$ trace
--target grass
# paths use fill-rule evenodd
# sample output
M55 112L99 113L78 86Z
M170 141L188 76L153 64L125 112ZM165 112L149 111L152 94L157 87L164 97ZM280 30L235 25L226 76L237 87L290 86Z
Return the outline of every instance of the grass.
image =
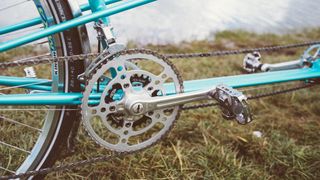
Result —
M242 126L232 121L227 121L221 118L219 108L209 108L183 112L182 115L169 135L155 146L135 154L90 166L80 167L75 170L50 174L46 179L320 179L320 104L319 87L249 102L253 110L255 119L250 125ZM165 53L188 52L200 52L261 46L275 44L283 44L320 39L320 28L315 30L281 36L272 34L264 34L260 35L241 31L232 32L226 31L218 33L212 41L206 41L184 42L178 45L172 45L162 46L150 45L146 47ZM173 60L185 80L238 74L242 73L241 67L243 55L225 57L182 60ZM64 159L59 163L71 162L110 153L106 150L101 148L89 139L81 126L77 137L76 152L73 156ZM262 54L264 62L268 63L296 59L300 57L303 49L291 49L274 53ZM245 90L249 95L269 90ZM254 130L262 132L262 138L253 135ZM268 87L274 89L292 86L292 84L286 84L279 87ZM130 43L128 47L136 47L140 45Z

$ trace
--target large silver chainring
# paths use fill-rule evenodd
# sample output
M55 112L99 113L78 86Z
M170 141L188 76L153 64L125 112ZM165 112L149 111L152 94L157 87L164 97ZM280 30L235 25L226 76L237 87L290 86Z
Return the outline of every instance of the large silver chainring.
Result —
M123 102L130 96L143 97L165 96L171 93L183 93L183 82L175 67L165 57L151 51L145 50L128 50L119 53L101 63L88 78L82 101L82 117L84 126L89 134L99 145L116 152L130 152L140 150L150 146L157 142L168 132L169 132L175 121L179 117L181 106L169 107L165 109L157 110L138 116L134 116L123 112L124 107ZM171 83L172 87L168 93L165 85ZM110 80L104 85L100 85L101 79L105 82L105 78ZM131 66L134 61L135 67Z

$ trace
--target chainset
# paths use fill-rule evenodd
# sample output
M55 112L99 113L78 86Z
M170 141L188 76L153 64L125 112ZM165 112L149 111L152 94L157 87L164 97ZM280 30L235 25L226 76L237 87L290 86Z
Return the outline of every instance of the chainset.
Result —
M132 114L126 106L126 102L133 98L138 99L170 95L166 93L165 83L172 83L174 88L172 93L177 94L182 93L183 89L183 83L175 67L163 56L147 50L126 50L106 59L87 77L86 87L83 94L82 107L82 117L85 128L91 137L99 144L104 147L117 152L131 152L143 149L154 144L164 136L171 128L175 121L179 117L181 106L168 107L161 109L148 112L144 114ZM106 85L99 85L100 78L111 79ZM137 106L135 111L140 111L142 107ZM138 69L128 65L134 63Z

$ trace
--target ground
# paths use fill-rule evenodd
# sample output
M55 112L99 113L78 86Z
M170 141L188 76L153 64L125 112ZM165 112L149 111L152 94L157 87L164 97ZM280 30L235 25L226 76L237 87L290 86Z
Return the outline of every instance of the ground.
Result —
M162 179L320 179L320 173L320 88L316 87L309 89L249 102L254 114L254 121L246 126L239 125L235 122L224 120L221 116L219 109L214 107L184 112L169 135L155 146L138 153L106 162L79 168L69 171L50 174L47 179ZM264 34L260 35L241 31L226 31L217 33L213 39L209 41L182 42L178 45L170 45L162 46L152 45L142 46L165 53L199 52L264 46L268 45L293 43L320 39L320 30L316 29L285 35ZM244 73L241 68L243 55L214 58L172 60L179 70L185 80L240 74ZM101 148L89 139L81 126L77 139L75 154L57 163L72 162L110 153L106 150ZM267 63L298 59L304 51L304 48L287 50L271 53L262 53L263 61ZM243 89L248 94L253 94L286 88L297 84L290 83L283 86L268 86L263 89ZM253 135L253 131L260 131L263 135L259 138ZM133 43L128 43L130 48L139 46ZM13 56L9 52L6 56Z

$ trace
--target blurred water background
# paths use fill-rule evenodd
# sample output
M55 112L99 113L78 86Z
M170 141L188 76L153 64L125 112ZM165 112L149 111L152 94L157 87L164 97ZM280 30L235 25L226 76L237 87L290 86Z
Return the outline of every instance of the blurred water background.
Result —
M201 39L212 38L214 33L218 31L240 29L260 33L287 33L320 26L320 13L319 8L320 0L224 0L158 0L157 2L111 17L113 27L115 27L117 36L119 36L121 42L126 42L130 40L144 44L149 43L157 44L172 43L177 43L183 41L189 41L197 39ZM8 25L37 15L31 1L27 4L19 5L12 11L0 11L0 26ZM0 0L0 7L5 7L9 5L24 0ZM6 36L0 36L0 41L6 40ZM85 3L85 0L77 0L81 3Z

